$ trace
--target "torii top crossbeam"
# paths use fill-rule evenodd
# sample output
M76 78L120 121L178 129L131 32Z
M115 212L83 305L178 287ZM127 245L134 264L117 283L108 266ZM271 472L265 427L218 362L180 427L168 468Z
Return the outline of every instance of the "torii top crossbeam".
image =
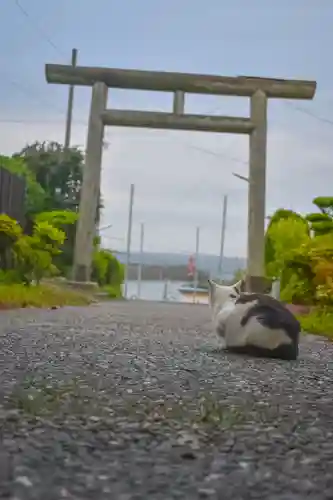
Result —
M48 83L82 86L92 86L97 82L102 82L111 88L174 92L180 91L187 93L219 95L229 95L250 97L258 90L262 90L268 98L301 99L309 100L313 99L316 89L316 81L292 80L244 76L230 77L211 75L150 71L79 66L75 67L69 65L45 64L45 71L46 79Z

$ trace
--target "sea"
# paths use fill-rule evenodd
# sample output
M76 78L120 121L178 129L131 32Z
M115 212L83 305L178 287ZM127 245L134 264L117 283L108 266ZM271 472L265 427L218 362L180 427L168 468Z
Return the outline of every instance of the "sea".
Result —
M139 298L143 300L161 301L166 299L170 301L183 302L183 298L178 289L184 283L177 281L147 281L145 280L141 282L141 290L140 297L138 297L138 284L136 280L127 282L127 289L126 298L131 299L135 299Z

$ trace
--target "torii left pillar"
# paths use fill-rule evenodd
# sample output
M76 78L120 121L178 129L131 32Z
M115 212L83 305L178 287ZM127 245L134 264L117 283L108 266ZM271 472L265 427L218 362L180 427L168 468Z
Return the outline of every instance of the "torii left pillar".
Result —
M108 87L103 83L98 82L93 85L88 130L86 153L81 190L79 210L79 217L75 243L73 269L72 279L77 282L85 283L90 282L91 276L91 257L93 249L93 242L95 235L97 209L99 200L104 130L104 125L102 119L102 113L106 110L108 93Z

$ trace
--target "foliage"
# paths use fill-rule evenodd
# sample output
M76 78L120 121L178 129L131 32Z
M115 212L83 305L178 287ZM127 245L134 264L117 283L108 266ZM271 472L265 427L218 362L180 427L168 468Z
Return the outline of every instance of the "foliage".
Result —
M63 146L56 142L37 142L28 145L19 152L14 155L15 158L24 159L30 171L34 174L37 181L47 194L47 199L43 210L52 210L78 206L79 200L79 194L82 182L82 169L84 162L84 156L80 149L75 147L69 148L66 152Z
M15 253L16 269L19 271L22 282L29 285L33 280L39 283L43 277L50 276L57 274L58 270L53 261L53 257L61 253L60 247L64 243L65 233L59 229L52 226L46 222L40 222L35 224L32 236L24 235L16 241L13 247L14 255Z
M322 306L333 305L333 198L325 197L320 197L313 200L321 212L309 214L304 218L290 211L279 211L273 217L266 233L266 271L268 276L280 277L281 283L281 299L289 303L309 305L319 304Z
M10 246L21 236L22 232L22 228L17 222L17 221L5 214L0 214L0 251L6 250Z
M321 335L333 340L333 309L325 307L324 308L316 309L312 310L308 315L298 317L299 322L300 321L303 332Z
M54 286L45 286L43 285L27 287L22 284L9 284L0 283L0 310L5 309L27 307L38 307L42 308L50 307L71 305L72 306L80 306L87 305L91 302L91 298L88 295L74 291Z
M9 276L6 277L7 281L19 281L29 285L34 279L37 283L45 276L55 274L57 270L53 263L53 257L60 253L60 248L64 241L65 237L65 233L46 222L35 223L32 236L23 234L22 228L17 222L5 214L0 216L1 268L4 271L9 271L5 261L9 253L15 264Z
M281 230L281 234L272 232L274 238L280 238L276 243L276 247L281 249L276 252L277 256L281 255L281 259L276 261L276 267L280 266L281 290L281 299L289 303L306 304L319 304L324 305L333 303L333 267L332 263L333 255L333 233L320 236L302 238L302 234L290 233L286 232L293 230L285 225L285 234L282 226ZM289 246L283 254L284 237L291 239L295 236L296 238L294 247Z
M324 235L329 233L333 231L333 197L318 197L313 200L313 203L316 205L320 212L318 213L312 213L307 215L306 218L309 221L311 229L315 235Z
M84 154L77 146L66 149L58 142L34 142L10 157L0 156L1 164L11 172L24 177L27 183L27 206L26 215L28 224L22 229L18 223L5 216L0 221L0 270L0 281L8 283L22 282L28 285L34 281L38 282L43 278L60 272L65 276L73 261L76 226L78 218L77 208L79 204L84 165ZM124 275L123 267L109 251L99 249L100 239L94 238L93 274L101 285L109 287L110 295L121 296L121 286ZM95 220L98 222L102 205L100 201Z
M8 284L13 283L23 283L30 286L33 282L39 283L44 278L58 274L64 263L63 259L66 239L66 232L60 227L72 226L77 219L77 214L69 211L43 212L36 216L33 230L31 235L24 234L21 227L17 222L6 215L0 215L0 258L2 248L4 253L10 251L15 264L10 270L1 262L0 283ZM98 245L100 239L96 238L95 243L92 266L93 279L108 292L110 298L117 298L122 296L122 285L124 277L124 267L109 250L100 249Z
M34 176L47 195L43 208L41 210L49 211L70 209L76 211L79 205L82 182L83 178L84 160L84 154L79 147L71 147L66 150L59 142L49 141L40 142L36 141L35 143L28 145L19 152L12 156L15 158L23 159L29 170ZM101 197L96 215L96 221L98 222L100 218L100 211L102 207Z
M76 223L78 218L78 213L74 212L70 210L55 210L39 213L35 218L35 222L47 222L53 226L59 228L64 229L65 226L72 225Z
M0 214L0 269L5 271L10 269L13 259L12 251L12 247L21 236L22 234L22 229L18 222L5 214Z
M25 202L26 213L28 216L36 213L44 208L46 197L46 193L42 187L37 181L33 172L30 171L23 158L16 157L12 158L6 156L0 155L0 166L1 166L10 172L24 178L26 182L26 198Z
M269 225L266 234L266 245L269 244L269 256L266 261L266 273L269 278L276 278L280 277L285 266L285 262L289 259L293 253L301 244L306 243L310 240L310 238L307 225L302 218L293 216L289 217L281 217Z
M313 201L313 202L323 214L329 215L332 220L333 216L333 197L316 197Z
M124 267L112 253L111 251L104 249L99 249L98 247L94 249L92 265L92 279L95 281L115 298L121 297L122 293L121 286L124 279Z
M299 214L291 210L283 209L278 209L272 216L268 225L265 236L265 259L266 275L270 278L275 278L280 275L274 273L278 272L277 271L274 264L276 256L275 255L275 237L272 233L276 224L280 222L285 220L295 222L300 227L302 223L305 231L309 233L309 227L307 221Z
M42 212L35 217L35 222L40 222L44 221L61 230L65 233L66 237L64 243L61 248L62 252L54 258L54 263L63 275L67 275L73 263L74 246L75 242L76 225L78 218L78 213L68 210L60 210L54 211Z

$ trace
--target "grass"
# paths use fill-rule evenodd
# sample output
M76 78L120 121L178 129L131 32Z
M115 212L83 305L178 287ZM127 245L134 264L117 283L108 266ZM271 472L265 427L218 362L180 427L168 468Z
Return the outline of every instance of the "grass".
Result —
M329 308L324 308L322 309L315 310L306 315L297 317L302 326L302 330L307 333L315 334L323 336L333 341L333 309Z
M243 422L245 418L244 409L230 406L225 406L208 393L192 402L180 399L175 400L151 401L148 400L142 401L138 404L137 400L129 401L125 404L123 410L127 416L134 416L136 420L142 420L152 425L155 423L165 423L170 425L182 423L186 423L193 427L207 427L230 428Z
M45 308L67 306L82 306L90 304L92 300L91 296L85 293L67 289L53 285L46 285L32 286L28 287L21 284L0 284L0 309L26 308L29 307Z

